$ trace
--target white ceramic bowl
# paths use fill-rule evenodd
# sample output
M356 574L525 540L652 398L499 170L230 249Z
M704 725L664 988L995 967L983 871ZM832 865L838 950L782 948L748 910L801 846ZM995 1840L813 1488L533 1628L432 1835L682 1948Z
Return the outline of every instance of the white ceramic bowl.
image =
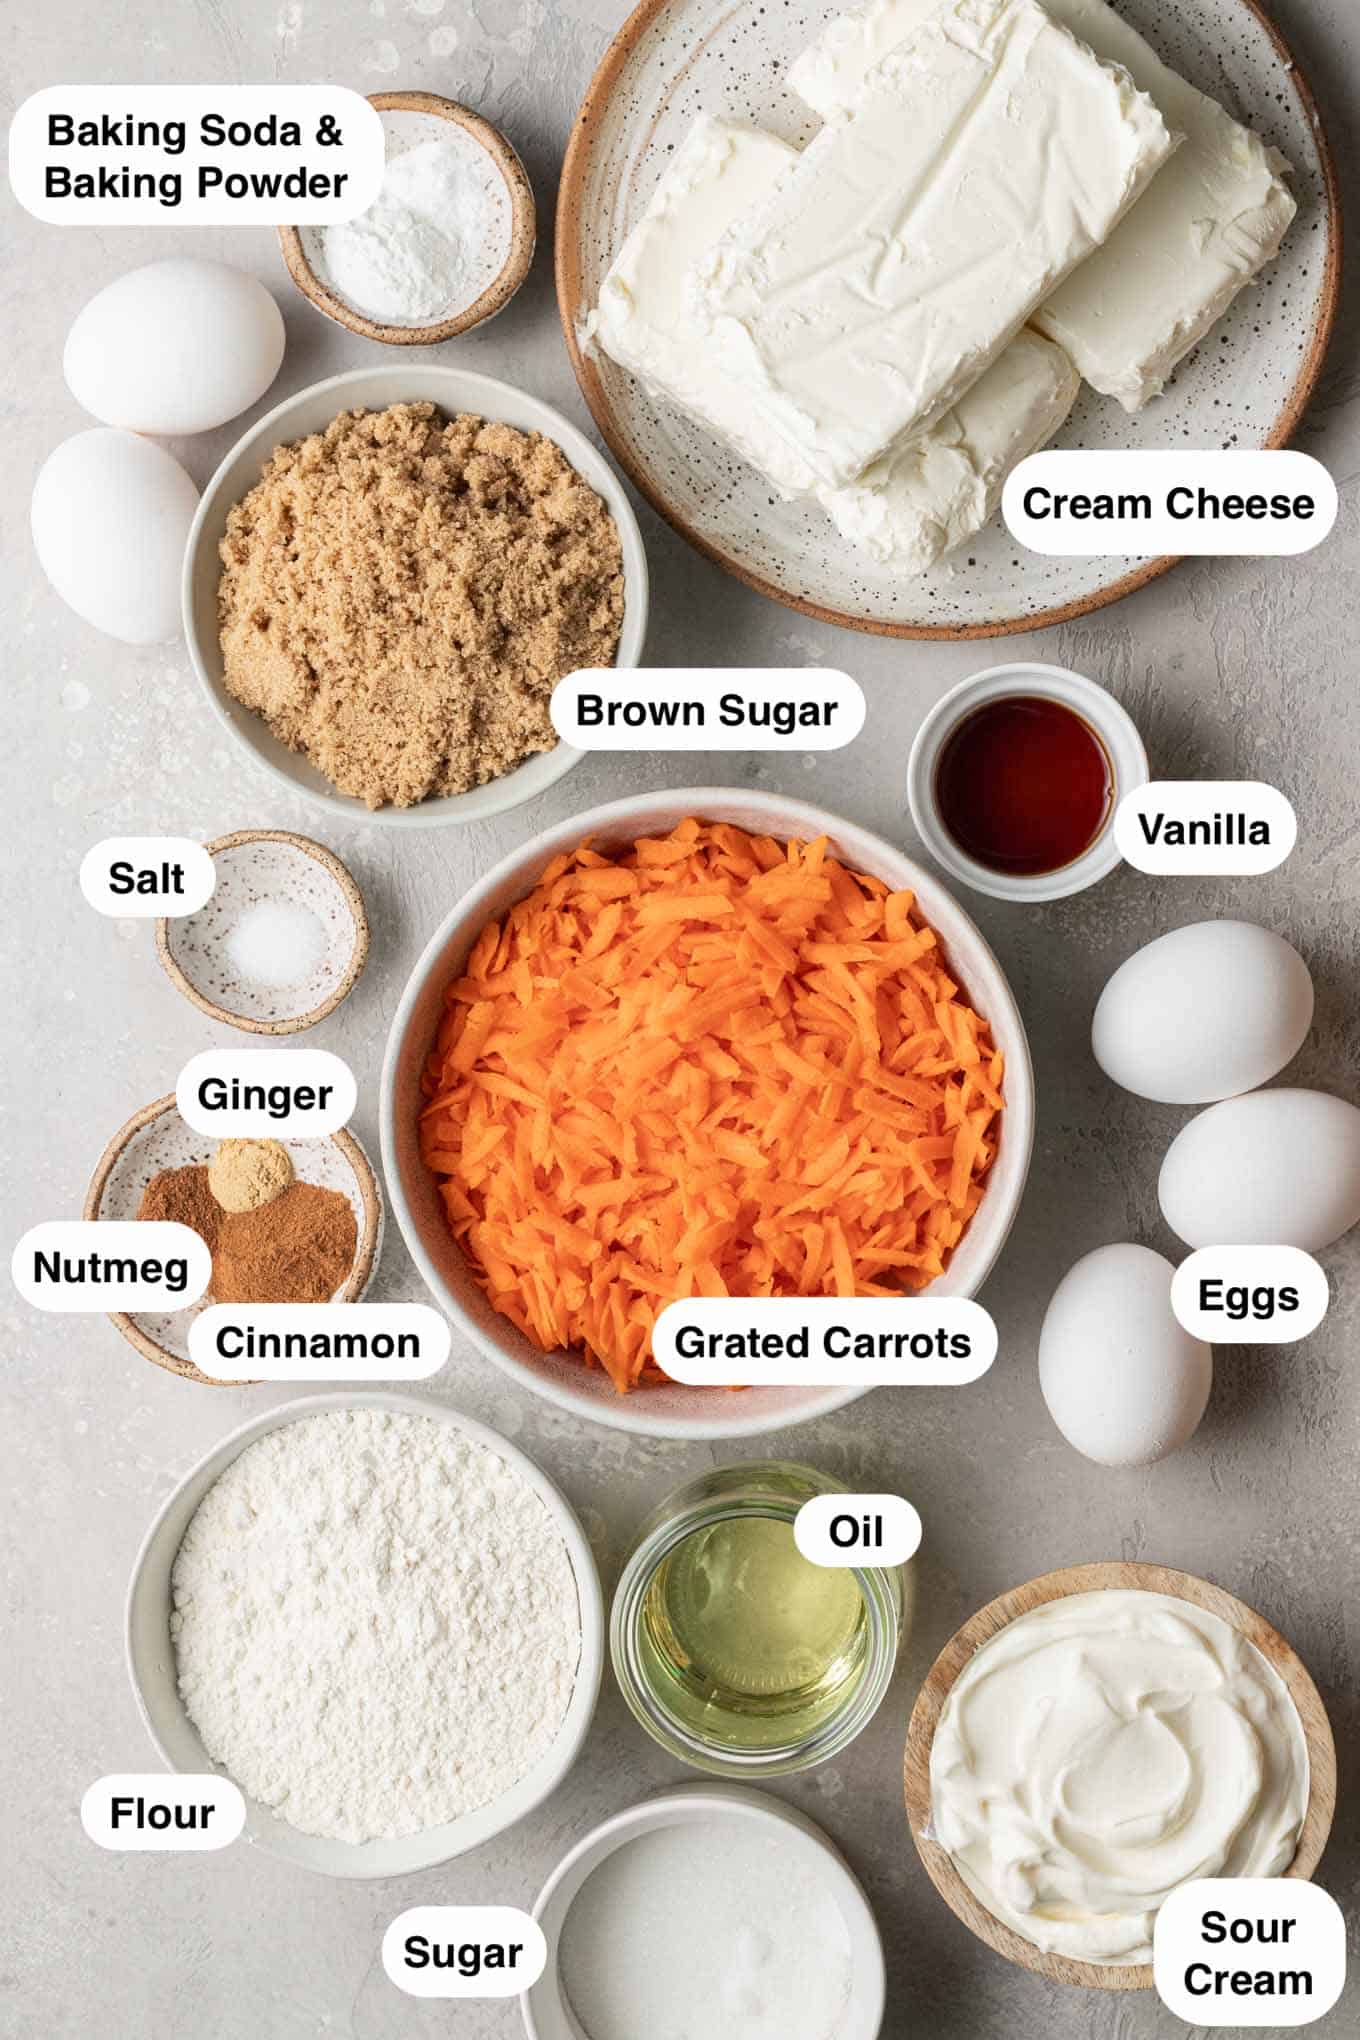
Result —
M459 973L481 928L531 891L549 862L588 836L606 847L668 832L690 814L782 838L828 836L836 857L899 888L911 888L942 941L953 969L1006 1056L1006 1107L998 1152L982 1202L933 1295L970 1298L979 1289L1003 1245L1017 1211L1028 1171L1034 1128L1033 1074L1023 1022L1000 965L975 924L934 876L877 836L814 806L773 794L717 788L662 792L604 805L554 826L498 864L452 908L429 942L410 977L392 1025L381 1083L381 1137L389 1198L410 1252L435 1299L461 1332L524 1387L574 1413L610 1427L654 1437L705 1439L752 1437L823 1416L858 1398L864 1388L751 1388L738 1395L666 1382L621 1397L600 1368L588 1368L567 1354L545 1355L489 1304L446 1225L435 1179L420 1158L418 1135L422 1071L440 1019L445 986Z
M601 1680L604 1646L604 1610L597 1568L584 1534L564 1497L527 1457L492 1430L439 1403L379 1390L312 1396L272 1409L231 1433L179 1483L152 1523L135 1562L125 1607L125 1645L128 1668L141 1716L162 1759L172 1771L202 1773L215 1769L180 1699L169 1627L172 1567L187 1527L208 1489L249 1444L292 1422L331 1410L373 1408L429 1418L459 1430L506 1461L541 1498L567 1547L579 1599L582 1643L576 1682L557 1740L534 1767L499 1799L454 1821L407 1836L356 1844L302 1833L248 1798L246 1836L268 1853L297 1866L345 1879L381 1878L423 1871L467 1852L518 1822L544 1801L573 1765L589 1731Z
M558 1975L555 1947L573 1901L597 1866L621 1847L647 1833L698 1821L737 1820L754 1826L804 1854L832 1891L849 1936L852 1977L850 2002L836 2040L877 2040L885 2010L885 1965L880 1935L865 1892L829 1839L808 1817L772 1798L744 1787L715 1786L697 1790L682 1787L637 1805L602 1823L571 1850L548 1880L533 1910L548 1942L549 1958L542 1978L519 1999L529 2040L586 2040L565 1996Z
M338 375L295 394L271 411L239 440L205 488L187 542L182 590L184 629L191 659L214 711L235 742L279 780L344 821L413 828L481 820L520 805L545 791L577 763L582 754L562 743L487 784L458 795L432 798L412 807L369 809L356 799L339 793L308 761L279 742L258 715L233 699L225 689L217 616L221 545L230 510L259 480L274 449L322 430L343 410L385 408L400 402L430 401L447 413L468 412L551 438L606 503L618 528L624 562L625 612L615 665L636 667L642 654L648 606L648 575L641 535L625 491L613 468L576 427L538 398L492 378L445 366L403 363Z
M919 726L908 760L908 799L913 821L927 849L946 871L983 894L1017 903L1047 902L1084 890L1112 871L1121 860L1112 829L1114 813L1121 797L1149 780L1149 765L1142 739L1127 712L1102 686L1073 671L1037 662L1020 661L985 669L946 692ZM1112 768L1113 788L1109 812L1098 836L1078 858L1057 870L1030 876L1001 873L977 862L964 851L944 826L936 800L935 781L941 749L959 723L987 701L1010 696L1041 697L1063 703L1085 721L1099 736Z

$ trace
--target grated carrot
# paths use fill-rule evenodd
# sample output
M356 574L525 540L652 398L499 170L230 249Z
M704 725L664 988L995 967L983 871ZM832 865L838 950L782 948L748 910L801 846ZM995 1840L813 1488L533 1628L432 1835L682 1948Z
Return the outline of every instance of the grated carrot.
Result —
M781 843L689 819L663 839L642 839L612 856L589 843L553 861L532 893L482 932L445 996L445 1010L423 1078L421 1154L439 1183L447 1222L494 1306L545 1352L566 1348L605 1370L620 1393L662 1377L651 1356L651 1327L665 1302L694 1295L888 1295L919 1290L942 1273L978 1204L996 1149L1004 1067L986 1023L963 999L912 896L836 863L825 841Z

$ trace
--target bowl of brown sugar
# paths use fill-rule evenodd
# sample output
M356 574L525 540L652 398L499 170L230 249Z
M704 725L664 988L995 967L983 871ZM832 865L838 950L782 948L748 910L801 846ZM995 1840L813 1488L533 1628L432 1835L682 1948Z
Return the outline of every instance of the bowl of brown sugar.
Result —
M342 818L410 827L484 819L539 795L582 755L559 741L548 711L555 682L582 668L635 667L643 654L648 577L640 533L622 484L607 461L575 427L536 397L490 378L439 365L408 365L342 374L291 397L245 434L205 489L187 546L183 595L190 656L213 709L240 748L276 778Z
M315 1140L214 1140L194 1132L180 1116L173 1093L142 1108L113 1136L94 1171L82 1215L87 1220L157 1220L184 1223L206 1241L212 1256L211 1287L198 1305L173 1312L110 1312L112 1323L146 1359L189 1380L231 1386L201 1372L189 1358L188 1331L196 1311L210 1303L314 1303L359 1301L371 1281L381 1252L385 1213L377 1175L359 1142L347 1129Z

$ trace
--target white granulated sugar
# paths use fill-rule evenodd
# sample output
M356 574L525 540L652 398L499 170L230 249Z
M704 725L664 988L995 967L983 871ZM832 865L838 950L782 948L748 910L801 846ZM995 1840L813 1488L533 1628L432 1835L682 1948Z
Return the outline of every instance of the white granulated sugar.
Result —
M444 123L448 136L413 146L390 158L376 203L355 220L326 227L321 238L322 263L332 287L354 308L374 319L389 323L420 323L455 314L474 302L501 272L509 253L512 222L509 193L499 170L477 139L456 124Z
M171 1624L181 1696L210 1756L248 1795L299 1830L352 1843L420 1832L493 1802L529 1771L555 1741L572 1695L581 1647L579 1605L568 1549L540 1497L504 1460L451 1426L420 1416L364 1409L323 1413L286 1424L245 1449L208 1491L187 1529L173 1567Z

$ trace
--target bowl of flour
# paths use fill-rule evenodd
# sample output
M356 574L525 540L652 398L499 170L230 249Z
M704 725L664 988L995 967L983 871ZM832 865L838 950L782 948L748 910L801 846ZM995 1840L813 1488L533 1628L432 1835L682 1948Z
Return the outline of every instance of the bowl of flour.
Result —
M247 1837L275 1856L336 1877L377 1878L425 1870L478 1846L536 1809L570 1769L588 1733L602 1674L604 1613L598 1574L586 1539L563 1496L524 1455L489 1429L434 1401L378 1391L307 1398L267 1412L224 1439L175 1489L146 1536L128 1590L125 1643L134 1696L162 1760L176 1772L222 1771L247 1799Z

